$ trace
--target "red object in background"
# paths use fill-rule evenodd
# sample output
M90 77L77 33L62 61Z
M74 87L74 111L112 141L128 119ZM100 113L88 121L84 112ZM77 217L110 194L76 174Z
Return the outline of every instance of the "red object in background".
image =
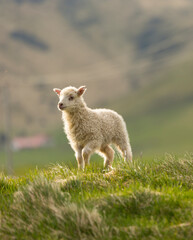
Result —
M17 137L12 140L12 146L13 150L17 150L28 149L33 149L47 146L49 143L49 138L47 136L43 135L35 135L37 136L25 137Z

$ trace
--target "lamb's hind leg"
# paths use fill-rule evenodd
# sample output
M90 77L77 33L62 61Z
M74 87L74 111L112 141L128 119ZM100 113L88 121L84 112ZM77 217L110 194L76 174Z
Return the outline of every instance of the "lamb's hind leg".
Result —
M104 163L104 166L107 168L112 168L112 165L114 157L114 150L108 145L104 146L99 150L106 156Z

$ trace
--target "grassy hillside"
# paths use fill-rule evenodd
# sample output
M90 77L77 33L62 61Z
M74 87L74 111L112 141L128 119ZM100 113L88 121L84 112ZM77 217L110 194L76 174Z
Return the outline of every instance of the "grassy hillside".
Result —
M136 160L133 166L129 166L121 161L117 161L114 165L115 169L110 172L104 172L100 164L93 165L83 172L79 171L73 167L68 167L64 165L58 165L52 166L48 171L31 171L23 177L14 178L3 176L0 177L0 235L1 239L13 239L17 240L40 239L72 239L106 240L125 239L187 239L192 239L193 231L193 192L192 188L193 176L193 159L191 155L187 155L181 158L168 155L164 158L145 161L144 159Z
M134 148L136 152L143 152L146 154L170 152L181 153L185 151L192 151L192 136L193 130L192 126L193 112L192 110L193 106L193 80L192 82L193 71L192 66L193 62L192 58L179 64L171 67L165 72L154 77L154 83L143 88L135 91L126 97L122 98L115 104L112 107L123 114L127 120L128 129L130 133Z

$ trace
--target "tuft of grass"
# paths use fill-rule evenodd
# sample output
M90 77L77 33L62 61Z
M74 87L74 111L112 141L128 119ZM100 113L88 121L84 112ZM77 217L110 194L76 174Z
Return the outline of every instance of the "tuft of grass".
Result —
M0 177L1 205L1 210L0 239L30 239L72 239L70 240L79 239L106 239L110 240L121 239L192 239L193 231L193 188L192 184L193 172L193 158L191 154L180 157L167 154L164 158L150 160L136 159L132 166L125 163L120 159L114 163L114 170L107 172L99 165L93 165L89 167L84 171L79 171L71 166L57 164L52 166L47 170L37 170L31 171L23 177L11 178L3 175Z

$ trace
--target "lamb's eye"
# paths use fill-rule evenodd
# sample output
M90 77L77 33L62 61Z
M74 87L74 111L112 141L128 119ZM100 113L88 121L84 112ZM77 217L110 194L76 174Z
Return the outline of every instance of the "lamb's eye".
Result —
M75 98L73 96L69 96L68 100L71 101Z

